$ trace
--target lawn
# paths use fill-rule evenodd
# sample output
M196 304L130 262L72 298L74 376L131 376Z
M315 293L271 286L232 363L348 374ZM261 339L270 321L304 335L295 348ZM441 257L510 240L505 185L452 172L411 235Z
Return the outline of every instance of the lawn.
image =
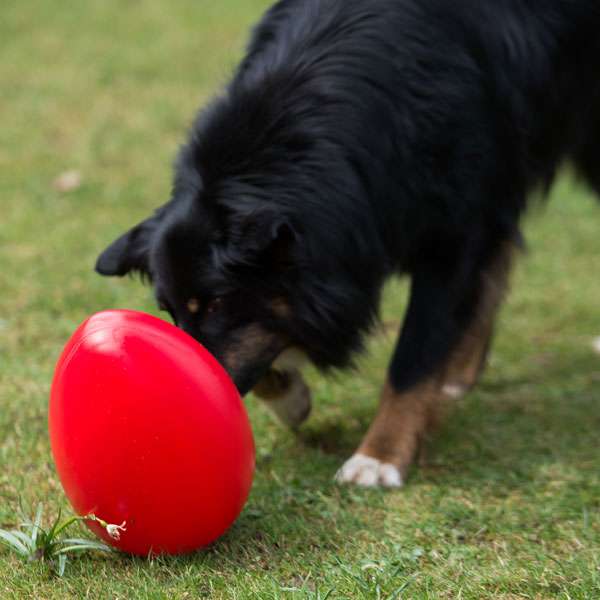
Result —
M554 189L548 208L531 210L525 228L529 246L513 277L513 290L502 314L489 368L478 389L457 404L439 435L429 446L427 464L412 473L407 488L393 493L336 487L331 477L358 442L371 417L405 299L405 284L392 282L386 291L381 326L355 371L327 379L310 372L316 404L313 416L297 435L281 429L251 396L247 401L257 444L257 473L249 504L233 528L210 549L180 558L133 559L126 556L91 554L70 561L63 578L55 577L42 563L27 563L0 547L0 598L68 599L279 598L600 598L600 356L592 350L592 340L600 334L600 209L587 189L565 173ZM195 110L225 82L243 48L249 25L267 4L265 0L192 1L100 0L72 3L41 0L4 2L0 22L0 197L0 527L14 527L20 498L28 506L43 501L48 518L68 507L51 461L47 431L47 397L55 360L71 331L90 313L114 306L156 312L149 289L132 280L106 280L91 271L95 256L113 237L169 197L170 165ZM52 185L58 175L73 168L81 174L81 186L62 192Z

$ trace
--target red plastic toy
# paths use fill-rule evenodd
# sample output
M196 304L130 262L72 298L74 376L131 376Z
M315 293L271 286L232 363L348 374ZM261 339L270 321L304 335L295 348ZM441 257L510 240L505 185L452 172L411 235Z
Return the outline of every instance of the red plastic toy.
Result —
M79 515L93 514L109 523L126 525L115 540L97 522L87 524L98 536L122 550L134 554L163 553L176 554L195 550L215 540L232 524L243 508L251 487L255 460L253 437L246 412L236 388L223 369L206 349L179 329L155 317L134 311L116 310L98 313L84 322L68 342L58 362L52 386L49 410L50 439L57 470L68 498Z

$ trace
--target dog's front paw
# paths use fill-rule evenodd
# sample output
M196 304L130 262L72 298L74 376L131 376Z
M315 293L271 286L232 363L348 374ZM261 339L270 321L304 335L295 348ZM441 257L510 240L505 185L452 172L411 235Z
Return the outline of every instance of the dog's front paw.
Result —
M311 394L310 390L299 373L292 380L290 387L283 396L269 400L265 400L265 402L282 423L293 429L298 427L309 417L312 406Z
M282 423L293 429L299 427L308 417L311 411L312 404L310 391L299 371L277 371L273 370L253 389L256 394Z
M403 480L399 469L394 465L390 463L384 463L372 457L357 453L344 463L335 476L336 481L340 483L351 483L365 487L381 487L397 488L403 486Z

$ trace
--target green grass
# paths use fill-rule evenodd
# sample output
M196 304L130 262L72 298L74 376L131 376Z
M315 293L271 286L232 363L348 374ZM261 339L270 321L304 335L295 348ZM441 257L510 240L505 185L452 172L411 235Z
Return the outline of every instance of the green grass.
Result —
M333 486L332 475L358 442L371 417L405 298L405 286L393 282L387 291L383 313L385 327L374 335L369 353L354 372L328 380L310 373L316 401L314 415L297 437L277 426L251 397L247 403L256 435L258 464L254 488L244 513L228 534L211 549L187 557L146 560L117 556L90 555L72 559L63 578L57 578L40 563L24 561L0 548L0 598L140 598L405 598L600 598L600 357L591 351L591 340L600 333L600 211L587 190L565 176L555 189L549 208L527 219L526 231L531 251L522 257L513 279L513 291L503 311L490 366L479 388L459 403L430 449L427 466L414 471L405 490L389 493ZM224 82L240 54L249 24L259 16L266 0L151 2L147 0L89 0L77 3L9 0L3 4L0 22L0 116L0 191L2 210L0 234L0 529L16 525L19 497L32 506L43 501L48 520L67 504L51 462L47 431L47 397L55 359L76 325L91 313L111 306L155 311L149 290L130 280L105 280L91 272L95 256L113 237L167 198L170 185L170 164L196 108ZM81 188L66 194L52 189L53 178L69 168L82 171Z

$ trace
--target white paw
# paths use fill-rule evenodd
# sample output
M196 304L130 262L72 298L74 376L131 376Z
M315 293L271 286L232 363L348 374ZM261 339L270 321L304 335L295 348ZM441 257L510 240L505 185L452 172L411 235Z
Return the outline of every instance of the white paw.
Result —
M598 337L593 340L592 345L593 348L596 353L600 354L600 337Z
M460 398L468 391L466 386L459 384L446 384L442 386L442 392L447 396L451 398Z
M394 488L401 487L403 483L402 477L397 467L390 463L383 463L376 459L362 454L354 454L339 470L335 476L336 481L340 483L353 483L365 487L373 487L380 486Z

